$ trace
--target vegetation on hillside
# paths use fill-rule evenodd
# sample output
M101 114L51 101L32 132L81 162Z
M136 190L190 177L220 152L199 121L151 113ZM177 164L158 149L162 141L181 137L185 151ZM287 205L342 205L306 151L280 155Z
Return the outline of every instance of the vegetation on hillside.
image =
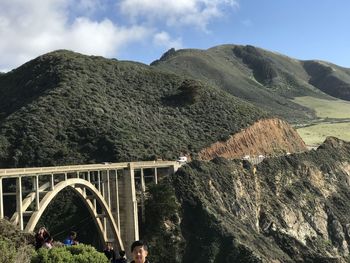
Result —
M89 57L66 51L57 51L40 57L7 74L0 77L0 91L2 95L0 99L0 166L8 167L37 166L109 161L148 160L157 157L168 159L174 159L181 154L194 154L203 147L215 141L223 139L258 120L269 115L240 100L224 92L201 83L158 71L142 64L129 62L120 62L99 57Z
M249 102L260 108L271 112L275 115L282 117L292 122L303 121L314 118L312 110L289 101L291 94L301 93L295 91L298 83L289 71L283 71L283 75L279 69L280 65L276 66L268 58L255 48L252 47L247 50L243 47L231 45L229 45L215 47L207 50L195 50L191 49L187 50L172 51L170 56L165 56L151 65L167 72L172 72L193 78L217 87L233 95ZM246 57L243 59L234 53L240 53ZM246 65L243 61L251 61L250 66ZM300 65L297 66L293 65L293 69L299 69ZM285 65L290 65L289 61L283 61ZM249 54L252 48L254 50L253 54ZM306 93L311 92L308 88ZM289 88L290 85L295 87Z
M311 77L310 79L310 83L327 94L337 98L350 101L350 73L344 69L324 62L314 61L305 61L303 64L305 69Z
M288 100L296 96L307 95L322 98L330 98L316 88L317 76L308 83L310 77L300 62L251 47L237 47L231 45L203 51L190 50L170 51L151 67L138 63L112 60L65 51L57 51L40 57L11 72L0 75L0 167L40 166L110 161L146 160L155 158L174 159L181 154L196 155L201 149L219 140L223 140L260 119L271 116L264 109L293 121L303 121L315 118L315 112ZM183 167L171 180L150 188L146 211L146 226L142 228L144 237L150 242L151 257L172 262L261 262L272 255L284 262L318 262L320 255L328 259L329 255L344 256L346 252L342 246L345 235L341 230L346 229L349 197L345 170L349 157L349 145L331 138L317 152L283 157L264 161L258 168L258 177L252 168L238 161L229 161L218 158L211 162L195 161ZM76 196L72 192L63 191L50 206L39 223L49 227L52 233L61 239L70 226L80 225L92 230L93 222L85 221L88 216L81 202L73 202ZM301 211L299 217L318 236L306 240L307 244L288 234L289 226L282 212L288 206L293 211ZM35 257L36 262L71 261L86 250L95 258L101 257L89 248L80 248L69 250L40 251ZM13 238L0 232L0 249L6 252L0 254L9 261L20 258L21 249ZM319 234L325 229L316 227L308 212L316 207L317 202L324 202L319 207L327 217L327 233ZM336 192L327 192L328 200L322 195L318 183L336 188ZM232 94L258 105L259 109L236 98ZM337 73L336 77L346 83L346 73ZM27 258L21 261L27 262L33 248L28 245ZM84 255L75 260L91 260L90 255ZM178 76L163 70L178 72ZM286 231L276 231L274 225Z
M220 157L209 162L194 161L183 167L171 179L181 206L181 230L185 243L183 262L283 262L287 263L304 262L336 262L348 259L349 242L348 231L348 221L350 206L348 201L350 196L348 177L349 170L348 163L350 156L350 144L335 138L328 138L324 144L315 151L267 159L255 167L242 165L242 161L238 160L229 161Z
M180 206L176 198L174 190L169 180L163 180L157 185L150 186L148 189L148 198L145 204L145 221L142 225L142 229L145 229L141 233L141 237L146 240L149 246L150 252L149 258L151 262L158 262L181 263L184 250L185 243L181 233L180 222Z
M251 46L241 47L237 46L233 48L233 52L234 52L236 56L242 58L243 62L249 66L252 69L255 79L261 83L261 84L266 85L272 84L273 78L277 77L277 73L271 62L270 62L265 58L261 56L261 55L255 47Z
M174 159L183 154L195 155L199 150L218 140L223 140L258 120L270 116L264 112L220 90L197 81L162 72L139 63L117 61L91 56L85 56L67 51L57 51L42 56L0 77L0 167L9 167L47 166L51 165L147 160L157 158ZM94 224L88 221L85 209L69 191L63 191L54 201L44 214L39 224L48 227L55 239L62 240L72 227L79 231L79 239L92 243L95 236L85 240L84 230L76 229L77 225L87 224L87 229L95 229Z
M349 70L332 65L333 71L329 74L323 74L315 69L315 74L306 66L311 63L319 64L315 62L304 62L276 53L251 46L223 45L204 50L185 49L176 51L170 50L160 59L152 63L152 66L166 71L188 76L210 84L222 89L259 107L293 123L305 123L317 119L313 108L296 104L291 99L301 96L308 96L332 100L332 96L345 99L349 90L348 85L350 85Z

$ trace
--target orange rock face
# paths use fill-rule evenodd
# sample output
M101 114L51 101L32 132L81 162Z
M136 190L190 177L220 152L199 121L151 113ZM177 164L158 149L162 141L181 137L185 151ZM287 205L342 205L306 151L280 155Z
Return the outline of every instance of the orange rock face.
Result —
M307 149L305 143L294 129L286 122L275 117L274 119L268 119L260 120L242 131L231 136L227 141L215 143L206 148L202 149L199 153L199 158L203 160L210 160L216 157L235 158L241 158L246 155L254 156L287 153L292 153L306 151Z

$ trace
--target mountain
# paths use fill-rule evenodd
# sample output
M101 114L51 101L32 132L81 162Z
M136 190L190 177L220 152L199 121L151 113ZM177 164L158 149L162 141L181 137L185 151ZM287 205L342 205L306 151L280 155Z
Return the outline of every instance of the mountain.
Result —
M223 158L217 158L209 162L196 160L184 166L165 184L174 189L173 197L177 200L172 203L169 193L164 199L157 195L159 204L165 204L152 213L161 217L163 223L156 226L164 232L155 234L149 239L158 247L156 251L168 248L178 253L168 257L167 262L198 262L293 263L310 262L319 263L349 262L350 234L350 164L350 144L330 136L317 150L272 158L267 158L255 167L246 165L240 160L229 161ZM154 258L162 256L157 254Z
M304 61L303 65L310 77L309 83L311 84L327 94L331 95L331 96L345 100L350 101L350 69L342 68L333 64L320 61Z
M251 103L262 109L275 114L293 123L306 122L316 118L314 110L292 102L291 99L301 96L308 96L332 100L336 98L349 100L350 86L350 69L343 68L326 62L318 61L301 61L276 53L252 46L228 45L221 45L206 50L186 49L176 51L172 49L167 52L158 60L154 61L151 65L162 70L197 79L226 91L231 94Z
M242 131L262 119L269 119L273 116L214 86L171 73L165 73L155 68L140 63L105 59L101 57L87 56L62 50L43 55L6 74L0 76L0 166L5 167L16 167L87 163L91 162L144 160L156 158L174 159L183 154L194 157L203 149L218 141L224 141L234 134ZM283 152L291 151L287 147L276 147ZM304 147L302 143L292 151L299 151Z
M291 101L294 97L306 95L323 99L346 98L349 71L328 63L316 61L299 61L253 47L227 45L213 48L206 51L194 50L170 51L151 66L135 62L121 61L60 50L43 55L0 77L0 167L40 166L111 161L131 161L157 158L174 159L181 155L188 155L193 161L183 167L172 177L149 189L147 204L149 208L145 219L150 228L141 227L153 245L150 254L154 256L170 255L161 262L344 262L349 261L350 227L349 222L350 178L350 143L329 137L317 150L307 151L304 143L292 127L280 117L296 122L315 119L314 112ZM60 210L75 211L74 216L81 216L79 204L74 204L66 192L61 194L51 205L56 214L48 213L43 222L64 223L65 215L60 215ZM268 156L255 167L241 157L246 154ZM73 218L77 223L83 218Z

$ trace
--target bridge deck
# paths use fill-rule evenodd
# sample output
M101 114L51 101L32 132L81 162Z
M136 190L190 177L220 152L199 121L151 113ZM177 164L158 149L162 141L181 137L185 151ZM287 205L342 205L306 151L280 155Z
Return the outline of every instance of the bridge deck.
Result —
M18 177L20 175L33 175L48 174L55 173L53 174L64 173L89 171L104 170L123 169L131 166L135 169L140 169L170 167L168 166L178 165L178 162L174 161L143 161L141 162L133 162L111 163L93 164L83 165L61 166L44 167L30 168L20 168L0 169L0 178Z

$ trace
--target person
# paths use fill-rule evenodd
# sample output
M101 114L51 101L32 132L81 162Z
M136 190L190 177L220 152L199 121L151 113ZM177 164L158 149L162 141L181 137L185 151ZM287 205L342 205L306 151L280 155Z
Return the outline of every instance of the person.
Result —
M120 250L122 251L119 251L119 255L120 257L114 262L117 263L127 263L127 259L125 255L126 254L124 250Z
M53 246L53 238L50 236L48 236L45 240L42 246L42 248L51 249Z
M147 261L148 252L148 248L146 244L142 241L141 240L137 240L132 243L131 250L133 261L130 262L133 263L149 263L148 259Z
M109 262L115 263L116 257L116 255L112 245L112 243L108 242L107 241L105 249L103 251L106 257L108 258Z
M37 250L41 248L50 238L51 241L51 237L48 231L45 227L40 227L38 231L35 236L35 249Z
M68 238L64 240L64 245L68 246L77 245L79 243L76 239L77 237L77 233L75 231L71 231L68 237L66 237Z

